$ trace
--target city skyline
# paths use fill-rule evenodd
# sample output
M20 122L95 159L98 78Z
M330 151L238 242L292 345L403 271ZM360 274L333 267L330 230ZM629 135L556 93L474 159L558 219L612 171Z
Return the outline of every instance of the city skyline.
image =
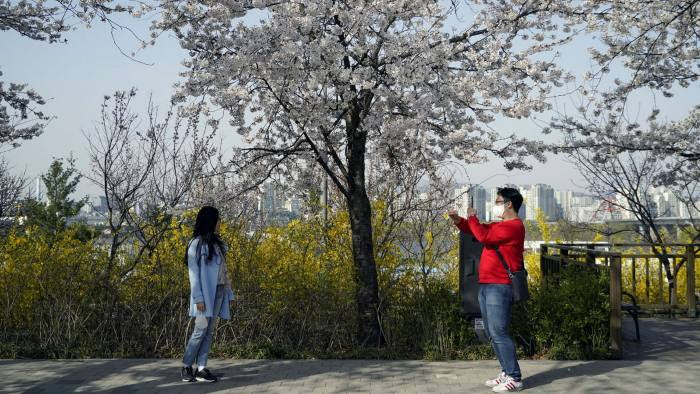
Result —
M562 219L573 222L599 222L635 219L633 214L615 205L626 206L621 196L610 195L606 200L584 192L568 190L559 190L547 184L537 184L503 185L518 189L525 199L518 213L522 220L533 221L537 219L537 214L540 210L548 221L556 221ZM256 212L275 222L283 223L301 215L303 206L303 199L296 195L286 196L282 194L270 183L265 183L262 193L258 197ZM480 185L456 184L453 189L454 203L460 215L466 216L470 197L481 221L493 221L491 210L497 194L497 188L488 188ZM668 189L661 187L649 189L648 196L652 211L657 218L690 218L691 214L686 206ZM100 195L88 195L86 203L78 216L89 223L100 224L104 219L106 198ZM700 212L694 212L693 217L700 217Z
M542 212L548 222L563 219L573 222L603 222L609 220L635 220L634 214L624 209L626 205L622 196L613 194L605 198L601 198L592 194L568 190L559 190L547 184L534 184L506 185L504 186L517 188L523 196L523 204L518 213L522 220L536 220L538 211ZM491 216L491 209L496 198L497 188L488 188L478 185L462 185L455 188L454 193L459 214L465 216L469 205L469 198L472 198L473 206L477 211L477 216L481 220L490 221L494 220ZM664 187L650 188L647 199L654 216L660 218L691 218L691 213L686 206L668 189ZM698 217L700 212L693 212L692 217Z

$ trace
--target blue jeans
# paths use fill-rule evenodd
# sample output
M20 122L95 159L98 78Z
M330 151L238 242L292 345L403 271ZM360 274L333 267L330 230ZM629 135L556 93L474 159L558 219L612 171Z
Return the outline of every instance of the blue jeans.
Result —
M512 286L503 284L480 284L478 298L486 334L490 341L504 373L517 380L521 379L521 371L517 360L514 342L508 331L508 327L511 321L512 305Z
M191 366L195 363L201 367L206 366L208 355L212 342L213 334L216 328L218 316L221 310L224 293L226 291L224 285L217 285L215 299L213 309L213 317L207 319L207 326L204 328L199 328L195 325L194 330L186 346L183 362L184 366Z

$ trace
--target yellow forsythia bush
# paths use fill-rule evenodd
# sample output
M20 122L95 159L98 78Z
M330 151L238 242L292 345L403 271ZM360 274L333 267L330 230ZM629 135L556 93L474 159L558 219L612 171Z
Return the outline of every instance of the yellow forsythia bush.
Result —
M362 349L355 336L358 328L354 269L348 213L333 213L326 224L317 218L290 221L287 225L250 233L245 223L224 222L220 233L229 247L227 262L236 296L232 305L232 320L220 322L212 356L252 358L299 357L361 357L455 359L492 358L490 347L479 344L470 323L459 315L457 233L448 221L426 227L419 254L402 252L389 231L405 231L409 240L416 234L390 223L386 205L380 201L373 204L373 237L379 287L381 325L388 345L381 349ZM111 254L112 237L103 231L86 238L84 228L70 227L55 235L31 227L17 227L0 238L0 304L6 310L0 322L0 358L28 357L68 358L77 357L180 357L192 326L188 314L189 288L184 253L196 212L186 212L180 217L158 219L158 227L145 227L142 239L154 239L154 246L148 247L129 237ZM549 335L546 327L557 326L546 311L555 298L551 292L539 292L539 255L527 254L525 259L534 296L529 313L516 313L517 336L543 338L543 345L555 348L560 338ZM542 308L540 323L534 324L531 315ZM593 354L586 351L565 354ZM549 348L538 347L543 355ZM598 319L590 323L598 328Z

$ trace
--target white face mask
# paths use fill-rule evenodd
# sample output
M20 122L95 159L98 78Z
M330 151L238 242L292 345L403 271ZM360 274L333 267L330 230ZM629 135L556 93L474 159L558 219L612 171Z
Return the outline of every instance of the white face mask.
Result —
M504 204L494 204L492 208L492 220L502 220L502 217L504 213L505 207L504 209Z

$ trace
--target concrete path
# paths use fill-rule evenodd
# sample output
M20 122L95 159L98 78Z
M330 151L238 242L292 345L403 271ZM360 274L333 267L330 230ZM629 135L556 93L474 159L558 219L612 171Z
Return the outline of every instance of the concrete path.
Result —
M645 318L639 320L641 342L637 343L630 341L634 336L634 326L631 319L624 319L623 324L623 358L629 360L652 360L675 361L700 361L700 319L675 319Z
M402 394L425 393L489 393L490 389L482 385L485 380L495 377L499 370L497 361L447 362L359 360L211 360L209 367L221 377L218 383L184 383L179 380L180 360L119 359L115 360L78 360L56 361L32 360L0 360L0 392L61 393L98 392L133 393L198 393L207 392L296 394L301 393L398 393ZM625 361L521 361L527 391L536 393L700 393L696 379L700 374L700 320L679 320L641 319L642 342L638 344L629 341L633 336L633 324L626 320L623 327Z
M495 377L499 369L496 361L468 362L383 361L355 360L272 361L266 360L213 360L210 364L212 371L222 375L217 383L183 383L179 381L179 360L138 360L27 361L0 361L1 392L60 393L94 392L191 393L211 392L230 393L402 393L489 393L489 389L482 384L484 380ZM521 365L528 391L539 393L698 393L695 377L700 376L700 361L684 362L654 361L599 361L585 362L523 361Z

